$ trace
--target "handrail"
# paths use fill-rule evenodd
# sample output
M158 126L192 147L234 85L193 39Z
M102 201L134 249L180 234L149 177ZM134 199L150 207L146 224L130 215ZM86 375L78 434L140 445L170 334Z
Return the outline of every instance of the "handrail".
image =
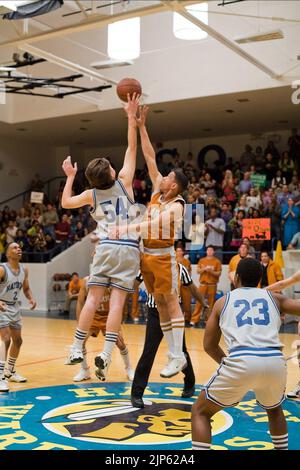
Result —
M25 191L24 191L5 200L0 202L0 206L8 203L9 202L22 196L24 197L27 194L33 192L31 191L33 190L29 189ZM44 186L51 184L54 181L60 179L65 179L65 176L57 176L43 182ZM49 190L49 187L48 188Z

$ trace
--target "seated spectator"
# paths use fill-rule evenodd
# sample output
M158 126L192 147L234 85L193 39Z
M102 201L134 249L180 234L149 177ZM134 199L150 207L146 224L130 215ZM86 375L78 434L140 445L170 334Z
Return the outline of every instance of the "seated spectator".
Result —
M60 222L56 224L55 229L56 241L57 243L61 243L68 240L70 235L71 230L71 226L67 215L63 214Z
M295 165L288 152L286 151L284 152L283 152L278 164L279 168L282 172L283 177L286 179L286 183L289 184L291 181Z
M259 209L261 205L261 198L259 193L257 189L255 188L251 188L249 194L249 196L246 196L246 204L247 208L254 207L252 208Z
M216 197L216 189L215 191L216 185L216 181L212 179L210 173L206 172L204 176L200 181L201 186L204 186L206 191L208 197L209 196Z
M56 244L55 238L51 237L50 233L46 233L48 234L45 234L45 240L46 244L45 247L46 251L51 251L55 248Z
M71 302L78 299L78 295L82 285L82 281L79 277L78 273L74 272L72 274L70 282L68 288L66 303L65 308L63 314L68 315L70 310Z
M72 231L71 237L74 242L76 242L80 241L88 234L88 230L82 226L84 225L79 220Z
M235 189L235 184L233 176L232 171L228 170L226 170L222 184L222 190L224 199L229 203L235 203L237 199L237 197Z
M260 282L258 286L260 288L264 288L279 281L283 280L284 277L280 266L271 259L270 254L266 251L262 251L260 257L262 268L262 277Z
M5 232L6 234L6 243L7 245L14 242L16 237L17 232L17 228L16 223L14 220L9 220L8 225Z
M31 223L34 223L32 222L36 221L40 224L42 224L43 220L43 217L40 209L36 207L33 212L31 219Z
M256 258L256 254L254 246L252 246L249 238L248 237L244 237L242 240L242 244L246 245L248 247L248 251L249 257Z
M287 184L286 179L282 174L282 172L281 170L277 170L276 175L272 180L271 183L271 188L275 191L280 192L281 189L282 191L283 186Z
M287 204L282 207L281 217L283 224L283 246L286 247L290 244L292 239L296 233L300 231L299 219L300 215L300 208L294 205L294 200L290 197Z
M247 214L249 209L247 205L247 197L246 195L242 195L240 199L238 205L235 207L234 212L236 215L240 210L244 211L246 218L246 214Z
M248 172L251 166L251 165L255 164L255 156L252 151L252 147L249 145L247 145L246 144L244 153L241 156L239 161L240 165L240 169L242 173ZM242 191L245 192L249 192L247 191Z
M278 169L278 165L276 164L276 160L271 153L267 153L265 157L264 165L265 173L266 171L268 185L270 186L271 184L272 179L275 177L277 169Z
M293 194L294 195L298 196L299 194L299 186L300 182L297 174L295 175L293 175L290 184L289 183L288 188L289 192Z
M16 234L15 243L17 243L24 252L28 250L28 240L26 236L24 231L20 229L18 229Z
M42 222L44 226L44 230L45 234L50 234L51 238L55 238L55 227L59 220L56 208L50 202L48 205L47 203L46 211L43 213Z
M238 188L239 192L243 194L248 193L253 186L253 184L250 179L250 172L246 172L244 175L243 179L240 182Z
M282 206L286 205L288 203L288 199L292 197L292 194L291 194L287 185L284 185L282 188L282 190L279 194L278 192L277 199L278 203Z
M273 194L271 199L271 203L266 206L264 210L264 214L263 214L265 218L270 218L271 220L271 236L272 238L276 238L278 241L281 237L281 213L282 209L280 205L278 203L275 194Z
M21 208L17 216L16 221L18 228L22 230L24 232L26 232L29 227L30 223L30 219L27 212L25 208L23 208L25 207Z
M297 232L293 237L291 241L287 247L287 250L296 249L296 250L300 249L300 232Z
M232 234L232 239L230 243L230 247L235 248L237 249L240 245L242 240L243 222L244 219L246 214L244 210L238 210L238 212L228 224L231 230Z

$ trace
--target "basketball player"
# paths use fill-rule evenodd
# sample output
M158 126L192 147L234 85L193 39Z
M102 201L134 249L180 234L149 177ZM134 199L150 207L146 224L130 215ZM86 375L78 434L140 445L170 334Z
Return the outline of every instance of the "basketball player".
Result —
M87 336L94 317L95 312L104 295L107 288L111 286L110 306L103 351L94 359L97 370L96 375L104 381L111 359L111 355L117 341L122 319L122 313L128 292L132 292L140 261L139 243L138 236L133 235L119 240L108 240L109 227L117 223L121 225L127 223L129 211L134 204L132 183L136 166L137 136L137 126L135 118L139 103L139 96L133 94L132 100L128 94L128 101L124 108L128 118L128 147L125 155L123 167L116 180L116 173L106 158L96 158L88 164L85 174L92 188L76 196L72 196L72 188L77 170L77 164L73 165L69 156L63 163L63 169L67 177L62 197L62 207L70 209L88 205L92 207L91 214L98 224L97 233L100 239L93 260L91 275L88 284L89 289L86 301L81 313L68 360L72 364L83 362L83 343Z
M163 177L158 170L155 153L146 129L146 119L148 107L140 107L140 115L136 120L140 131L141 143L153 188L153 192L148 211L148 220L139 224L132 224L125 227L121 227L115 233L111 232L109 237L114 238L122 237L126 233L135 233L141 235L144 245L144 252L141 259L141 270L148 293L153 294L159 312L161 328L169 346L168 363L160 373L161 377L172 377L185 368L186 360L183 350L184 317L179 304L178 295L178 275L174 247L174 241L176 230L182 224L185 202L180 194L187 188L188 180L182 171L176 169L170 172L168 176Z
M144 408L143 396L145 388L147 387L149 377L156 354L163 337L163 333L160 326L159 315L154 298L152 294L148 294L147 305L148 309L146 331L145 342L143 352L139 360L134 376L131 392L131 402L134 407ZM183 350L186 356L187 362L186 368L182 371L184 375L184 388L181 396L185 398L189 398L193 396L195 392L195 377L191 360L186 347L185 338L183 336ZM179 263L178 265L180 284L189 290L190 294L205 307L205 303L204 299L193 282L187 269L184 265ZM144 281L141 273L137 277L137 286Z
M108 288L105 292L101 302L96 310L92 324L87 337L83 344L83 360L80 371L76 375L73 380L78 382L91 379L90 370L86 357L87 353L86 348L86 343L89 337L98 337L100 330L104 337L105 336L106 326L109 310L110 289ZM134 372L131 367L128 349L124 341L122 334L120 330L116 344L119 350L124 363L127 376L130 381L132 381L134 376ZM78 320L85 303L88 292L87 283L89 278L87 277L81 280L82 284L79 293L76 308L76 315Z
M283 290L284 289L291 287L297 283L300 282L300 270L295 273L290 277L286 279L277 282L273 284L266 287L266 289L274 292ZM287 397L290 398L295 399L300 398L300 379L295 388L295 389L287 393ZM297 355L299 368L300 370L300 346L298 343L297 348ZM298 334L300 337L300 322L298 322Z
M280 314L289 313L300 316L300 300L293 300L276 293L272 294L266 290L257 288L262 275L262 268L260 263L252 258L245 258L239 262L234 281L236 289L228 293L216 302L211 315L207 323L204 339L204 349L220 366L206 385L192 409L192 436L193 450L209 450L211 446L211 418L218 412L224 408L237 405L249 390L253 390L256 396L257 402L267 412L269 423L270 435L276 450L288 450L288 435L286 422L281 405L284 399L286 383L286 363L282 353L282 345L280 341L278 332L281 324ZM222 332L230 355L227 356L219 345Z
M22 338L21 333L22 323L20 310L19 297L21 289L31 305L31 311L35 308L36 304L29 286L28 277L28 270L20 264L22 253L20 246L16 243L12 243L8 245L6 253L7 263L0 264L0 391L5 392L9 391L8 380L15 382L26 382L27 379L18 374L15 369L15 364L18 357L22 343ZM5 363L8 355L7 367L5 371Z

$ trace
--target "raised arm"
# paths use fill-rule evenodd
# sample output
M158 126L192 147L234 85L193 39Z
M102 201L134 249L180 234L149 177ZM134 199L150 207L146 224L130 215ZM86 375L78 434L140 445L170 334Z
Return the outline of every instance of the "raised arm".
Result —
M267 290L275 292L277 291L277 292L290 287L294 285L299 282L300 282L300 271L297 271L295 274L288 278L277 282L273 284L266 287Z
M28 270L29 269L25 268L25 277L23 285L23 291L25 296L29 301L29 302L31 305L31 310L34 310L36 306L36 302L31 291L29 284L28 274Z
M141 140L142 149L146 162L148 168L149 174L153 187L153 192L159 191L160 184L162 179L162 176L158 170L155 152L150 140L146 127L146 117L149 109L146 105L140 108L140 112L139 116L136 120L139 128Z
M137 129L136 114L139 104L139 100L140 96L134 93L131 98L129 94L127 96L127 102L124 109L127 115L128 121L128 146L125 154L123 166L119 173L118 177L122 182L126 189L133 198L133 190L132 185L135 173L136 167L137 143Z
M79 208L84 206L89 205L93 206L94 203L93 198L93 191L89 190L85 191L79 195L75 196L72 196L72 189L74 181L77 171L77 163L75 163L73 167L71 160L70 155L63 163L62 168L64 172L67 177L67 180L63 191L61 204L63 208L68 209Z

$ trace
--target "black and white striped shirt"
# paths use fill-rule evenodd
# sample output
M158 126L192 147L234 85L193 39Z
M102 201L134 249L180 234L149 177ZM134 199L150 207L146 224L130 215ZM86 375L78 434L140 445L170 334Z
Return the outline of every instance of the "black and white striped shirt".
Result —
M178 263L179 267L179 272L180 282L182 286L186 287L192 284L193 282L191 277L188 271L182 264ZM156 308L156 306L154 298L152 294L148 294L147 303L146 303L149 308ZM136 279L139 283L143 283L143 278L140 270Z

